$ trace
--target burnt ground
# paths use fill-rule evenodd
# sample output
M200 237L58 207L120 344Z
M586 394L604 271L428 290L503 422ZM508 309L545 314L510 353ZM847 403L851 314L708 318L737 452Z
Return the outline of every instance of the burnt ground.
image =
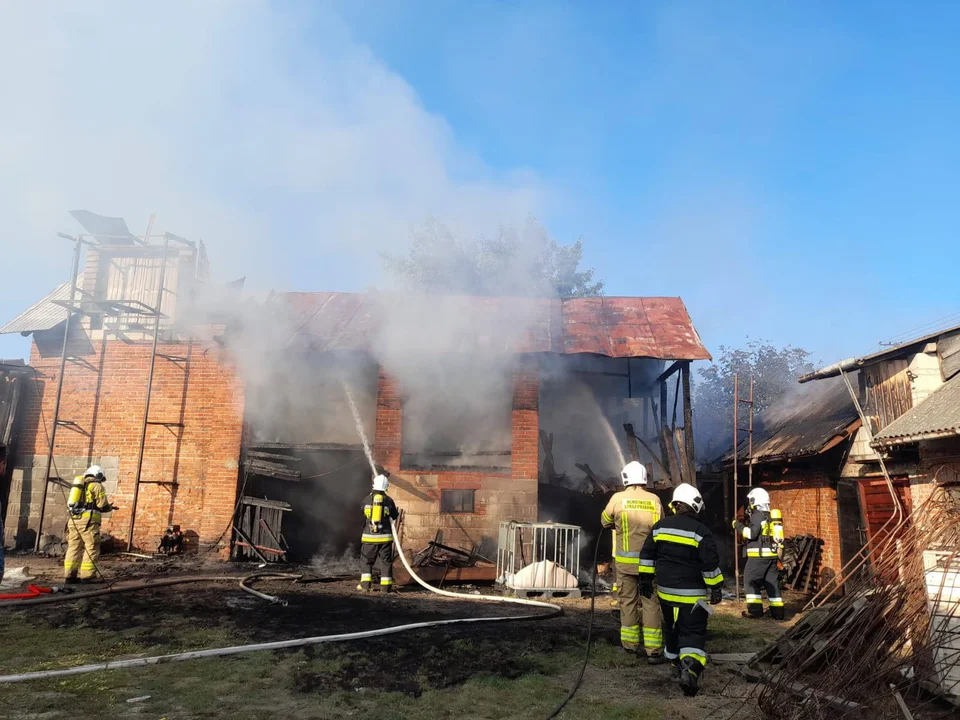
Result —
M0 686L0 717L87 717L65 709L85 706L83 700L93 686L97 699L88 717L272 717L291 713L298 717L341 717L378 707L381 717L542 718L564 695L580 668L590 600L563 600L564 615L544 620L457 625L347 642L46 680ZM527 607L444 598L416 590L405 590L395 596L358 595L354 578L333 582L258 581L253 585L262 591L283 596L289 606L273 605L242 592L234 582L188 584L20 609L0 608L0 674L64 667L110 659L164 654L204 648L360 631L418 622L466 617L518 616L538 612ZM725 718L724 708L749 689L729 665L710 666L702 695L692 701L681 697L667 667L649 667L619 650L619 617L609 609L607 596L599 596L594 621L594 648L580 694L563 717L581 717L586 708L603 709L599 717L704 717L711 711ZM742 621L733 603L724 603L711 622L710 652L749 652L760 648L780 631L774 623ZM219 563L201 569L196 563L104 560L104 571L112 578L181 574L201 571L237 575L258 570ZM59 576L57 565L31 557L22 559L39 578ZM126 701L147 695L150 699L134 703Z

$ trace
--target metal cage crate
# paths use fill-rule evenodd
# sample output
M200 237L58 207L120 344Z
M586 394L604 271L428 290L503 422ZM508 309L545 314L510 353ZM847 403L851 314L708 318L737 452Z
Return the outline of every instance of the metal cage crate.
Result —
M581 527L569 524L501 522L499 527L497 565L497 581L507 593L523 596L579 597L580 543Z

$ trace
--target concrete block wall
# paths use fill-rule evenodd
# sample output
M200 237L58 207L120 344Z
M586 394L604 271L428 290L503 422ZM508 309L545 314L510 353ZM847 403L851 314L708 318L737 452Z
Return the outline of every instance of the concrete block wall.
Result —
M842 568L837 498L836 490L831 488L828 478L822 473L801 471L793 469L776 482L764 482L763 487L770 493L772 506L781 510L784 518L785 537L810 534L823 540L820 571L821 577L825 574L835 574Z
M183 363L157 357L149 419L172 425L148 425L141 480L166 481L176 485L141 484L134 544L152 551L167 524L178 523L185 531L195 533L200 543L215 541L229 524L236 500L244 396L225 350L194 343L160 344L157 352L189 358ZM58 428L55 454L60 477L69 482L77 470L95 462L105 467L112 501L120 507L105 520L103 530L124 541L127 536L151 352L151 345L110 340L95 343L79 342L67 352L79 358L66 364L60 418L77 424ZM42 357L34 343L30 363L42 375L25 400L19 453L23 461L14 469L20 481L17 512L8 512L8 523L18 535L35 531L39 513L39 479L47 450L59 370L59 356ZM57 522L59 492L52 485L47 501L55 506L43 523L53 532Z
M4 541L5 545L21 549L28 549L34 546L37 521L44 485L42 481L46 464L46 454L41 455L20 456L11 474L11 482L7 508ZM47 498L43 533L64 538L67 518L67 500L70 489L50 483L47 488ZM85 471L90 464L88 456L55 455L52 464L51 476L61 476L68 482ZM103 467L108 479L104 486L109 496L113 496L117 489L116 472L119 466L119 458L104 456L96 461Z
M399 384L381 369L380 373L374 451L376 461L391 473L391 494L405 515L404 548L414 551L421 549L442 529L445 544L467 548L482 543L488 553L495 552L499 522L506 521L534 522L537 518L537 480L539 456L538 419L539 372L535 364L523 363L514 372L514 399L511 419L512 451L510 472L468 472L455 470L425 473L401 468L402 405ZM441 513L441 492L446 489L471 489L475 491L475 508L473 513Z
M912 506L915 511L930 497L936 482L960 481L960 438L950 438L933 441L925 441L920 443L920 465L918 474L911 477L910 484Z

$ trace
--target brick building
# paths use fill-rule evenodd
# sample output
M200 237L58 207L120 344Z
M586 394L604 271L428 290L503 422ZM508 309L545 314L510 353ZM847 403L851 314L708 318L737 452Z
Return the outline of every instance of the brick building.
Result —
M453 371L417 384L399 357L378 349L391 328L387 310L404 302L362 294L300 293L273 296L267 303L290 331L281 339L240 344L250 318L225 317L219 325L187 309L196 290L206 282L207 262L203 246L167 236L164 250L133 236L108 218L85 219L96 226L71 299L72 282L65 283L0 329L34 336L30 361L33 376L21 402L19 441L9 467L5 543L27 548L35 543L46 486L43 534L63 536L67 483L92 461L105 467L108 493L119 507L104 524L104 531L127 542L134 495L138 494L133 545L151 551L166 525L179 523L194 546L226 541L235 510L245 498L290 505L283 528L294 556L349 550L358 533L357 508L371 478L357 427L346 405L342 378L349 376L361 428L371 441L375 461L392 474L392 493L405 513L406 543L417 549L441 530L448 545L491 547L501 520L565 519L568 509L544 507L541 487L573 493L586 478L576 468L586 466L597 483L616 476L623 455L634 453L649 465L653 478L669 485L684 463L678 448L693 456L689 386L690 362L709 358L679 298L611 298L556 300L509 298L429 298L458 317L456 346L432 348L437 338L420 341L421 356L438 358ZM453 377L460 397L484 396L483 411L464 420L449 414L449 397L431 390ZM630 421L644 446L628 447L620 429ZM497 330L522 315L522 331L504 340ZM56 422L56 439L48 482L44 482L50 434ZM67 307L73 308L66 351L62 353ZM251 347L264 353L254 373ZM657 458L646 449L660 445L666 454ZM542 447L549 437L549 467ZM667 397L674 406L671 432ZM153 323L159 325L155 353Z
M784 512L786 536L810 534L822 540L821 581L829 579L863 550L877 544L889 529L888 522L897 511L879 463L882 457L897 495L897 502L906 514L923 503L936 482L956 482L960 477L960 326L933 333L868 356L843 361L800 378L803 389L788 396L758 418L752 460L743 441L740 448L741 463L754 466L754 482L770 491L773 504ZM871 427L864 428L841 372L845 374ZM733 453L726 456L728 487L732 487L729 470ZM742 504L745 489L737 494ZM741 469L741 485L746 471Z

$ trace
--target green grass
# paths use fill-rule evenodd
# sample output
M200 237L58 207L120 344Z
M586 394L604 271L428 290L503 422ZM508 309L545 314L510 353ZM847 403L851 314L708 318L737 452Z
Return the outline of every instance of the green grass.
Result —
M490 633L458 638L455 631L418 634L415 646L401 636L375 641L316 646L295 651L253 653L0 686L0 718L68 720L139 718L178 720L228 717L234 720L277 717L317 719L373 716L381 720L412 720L416 718L500 720L542 718L566 695L583 655L583 633L541 623L537 632L518 637L507 628L490 627ZM187 620L164 625L168 633L158 638L134 627L119 626L114 630L77 625L63 628L49 626L41 617L9 614L0 622L0 673L58 668L144 654L151 655L234 644L247 640L221 628L195 628ZM651 684L648 668L621 651L610 628L595 635L587 680L563 717L625 720L689 717L689 709L670 686ZM777 625L718 614L710 620L710 652L745 652L759 649L780 632ZM147 695L151 699L134 704L126 700Z

